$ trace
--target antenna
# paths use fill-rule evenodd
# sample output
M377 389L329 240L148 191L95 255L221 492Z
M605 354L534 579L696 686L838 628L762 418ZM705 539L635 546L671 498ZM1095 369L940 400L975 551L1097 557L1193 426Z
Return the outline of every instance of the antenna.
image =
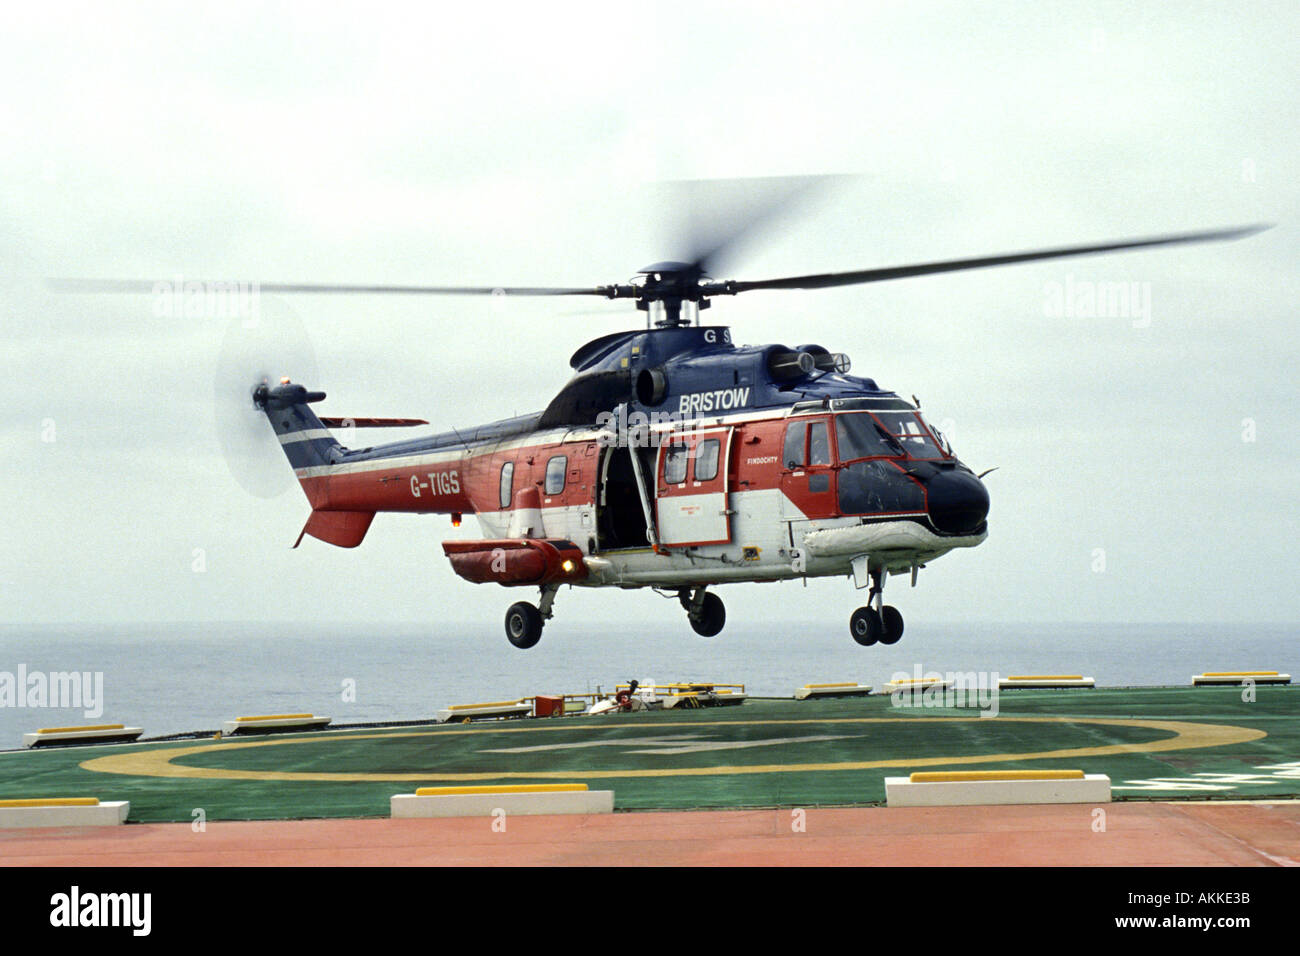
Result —
M470 450L468 444L460 434L458 430L452 424L451 429L466 450Z

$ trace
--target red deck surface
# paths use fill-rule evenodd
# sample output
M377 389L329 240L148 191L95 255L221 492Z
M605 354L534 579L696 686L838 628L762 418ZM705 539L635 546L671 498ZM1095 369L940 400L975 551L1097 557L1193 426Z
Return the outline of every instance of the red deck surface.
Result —
M144 824L105 828L0 831L0 863L12 866L186 866L625 865L633 858L641 865L903 865L1300 866L1300 802L1238 804L1136 803L1106 805L1103 833L1091 805L942 808L840 808L807 810L803 832L794 832L795 815L789 810L662 812L583 816L509 817L504 832L493 832L491 818L420 820L327 820L211 823L199 834L188 824Z

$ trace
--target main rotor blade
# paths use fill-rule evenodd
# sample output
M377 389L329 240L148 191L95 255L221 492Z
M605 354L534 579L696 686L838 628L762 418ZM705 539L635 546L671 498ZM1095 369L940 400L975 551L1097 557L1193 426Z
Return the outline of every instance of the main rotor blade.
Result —
M723 266L739 245L772 228L773 221L807 203L814 197L848 181L849 177L836 175L806 175L671 181L658 185L657 205L669 210L670 218L675 218L673 238L688 262L703 276Z
M1041 260L1140 248L1243 238L1271 228L1271 224L1257 224L1248 226L1112 242L1103 244L1063 247L975 258L942 261L848 272L815 274L757 281L733 281L703 284L707 294L729 294L762 289L815 289L883 281L900 278L973 269Z
M197 295L212 290L240 288L253 292L262 292L274 294L317 293L485 295L510 296L553 296L586 295L613 297L612 291L620 287L557 288L553 287L497 287L493 286L463 287L383 285L357 285L237 282L230 280L134 280L67 278L47 279L48 286L55 292L86 293L169 293L187 294L192 288Z

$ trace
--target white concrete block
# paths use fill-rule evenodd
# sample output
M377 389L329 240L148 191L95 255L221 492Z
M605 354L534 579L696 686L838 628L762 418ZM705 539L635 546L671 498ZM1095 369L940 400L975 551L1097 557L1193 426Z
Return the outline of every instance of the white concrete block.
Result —
M141 736L144 731L140 727L121 727L95 730L70 730L51 732L37 731L23 734L23 746L29 748L50 745L78 743L83 742L130 742Z
M437 721L443 723L463 720L467 718L479 719L496 718L527 717L533 713L533 705L526 703L494 703L478 705L460 705L444 708L437 713Z
M965 781L912 783L908 777L885 777L887 805L893 807L1005 805L1025 804L1106 803L1111 801L1110 777L1100 774L1087 774L1081 779L980 781Z
M86 806L0 807L0 828L71 827L117 825L126 822L130 807L129 801L112 801Z
M1291 676L1287 674L1214 674L1207 674L1193 675L1192 680L1193 685L1241 685L1248 680L1257 685L1272 684L1290 684Z
M797 689L794 695L795 699L802 700L813 698L825 697L865 696L871 694L872 686L854 683L832 685L806 685Z
M588 814L613 812L613 791L589 791L572 791L520 793L486 793L421 796L413 794L399 794L391 797L390 812L392 818L425 818L489 816L499 809L510 815Z
M312 716L307 718L295 717L250 720L240 719L224 721L222 727L222 736L244 735L280 731L322 729L331 723L332 718L325 716Z
M905 694L919 694L929 691L942 691L953 687L955 681L940 679L935 681L925 682L916 682L912 681L900 682L889 681L882 685L882 692L890 694L897 692L901 692Z

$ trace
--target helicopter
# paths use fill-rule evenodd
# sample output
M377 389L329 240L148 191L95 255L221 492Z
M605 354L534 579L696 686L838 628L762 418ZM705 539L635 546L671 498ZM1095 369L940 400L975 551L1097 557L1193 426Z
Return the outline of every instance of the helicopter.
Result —
M594 297L632 300L645 317L645 326L603 335L583 344L569 359L573 375L542 411L430 436L355 448L344 447L333 432L343 426L387 428L429 424L424 420L321 417L311 408L327 395L288 378L252 386L252 404L268 421L312 509L294 548L307 536L345 549L359 546L380 511L448 515L456 528L472 513L483 536L442 542L453 573L470 582L538 590L537 602L517 601L505 611L504 634L516 649L536 646L563 586L653 589L678 599L694 632L712 638L726 626L726 607L713 589L722 585L840 576L868 595L849 617L849 634L860 646L893 645L904 635L903 615L883 600L887 578L903 575L916 587L919 572L950 551L978 546L987 539L990 496L980 474L964 463L917 403L851 372L850 358L817 344L739 345L727 326L702 324L701 315L717 297L770 289L811 290L1105 252L1242 238L1270 227L1255 225L898 266L744 281L712 279L711 264L726 243L716 244L686 261L663 261L644 267L629 282L589 287L521 287L257 284L262 292ZM132 280L54 280L62 292L143 292L154 285Z

